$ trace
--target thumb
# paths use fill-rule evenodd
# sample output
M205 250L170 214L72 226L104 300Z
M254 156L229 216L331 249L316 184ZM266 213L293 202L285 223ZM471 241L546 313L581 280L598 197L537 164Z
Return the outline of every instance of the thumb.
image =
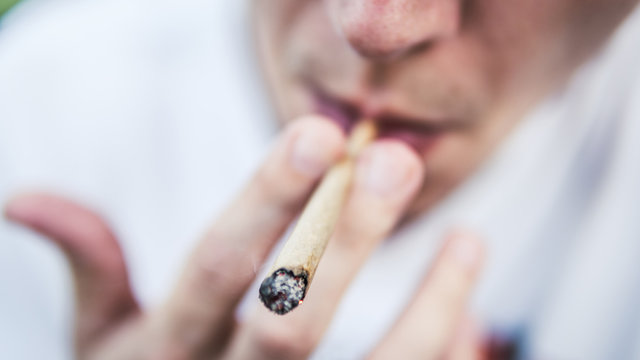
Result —
M130 288L125 264L121 250L114 236L102 219L98 215L83 207L68 200L52 195L32 193L18 196L9 201L5 208L5 215L9 220L25 226L43 235L58 245L64 252L71 266L75 285L76 297L76 321L75 327L76 345L80 353L111 328L139 310Z

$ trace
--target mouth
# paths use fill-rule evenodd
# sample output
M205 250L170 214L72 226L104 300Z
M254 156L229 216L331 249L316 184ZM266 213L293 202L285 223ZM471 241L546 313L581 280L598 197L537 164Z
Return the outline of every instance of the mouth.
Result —
M357 105L331 97L326 94L316 90L314 94L315 111L331 119L348 134L356 122L363 118L371 119L376 123L379 133L378 139L393 139L404 142L424 157L431 150L442 137L454 128L441 121L428 121L428 119L418 119L406 117L396 113L382 111L368 115Z

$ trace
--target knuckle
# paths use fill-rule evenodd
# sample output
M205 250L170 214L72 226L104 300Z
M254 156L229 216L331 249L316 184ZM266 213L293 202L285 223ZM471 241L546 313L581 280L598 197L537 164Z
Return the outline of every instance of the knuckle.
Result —
M219 248L214 252L207 256L198 256L193 263L191 272L190 281L192 287L200 293L209 293L210 296L214 293L221 293L231 295L239 295L235 293L241 291L247 283L251 280L253 272L253 267L248 255L241 254L237 251L229 249Z
M447 271L442 273L438 282L444 297L452 299L463 297L467 294L474 284L473 279L473 275L466 269L454 266L450 266Z
M262 194L273 194L277 196L279 192L282 192L280 185L282 181L281 177L283 176L282 172L274 171L272 164L265 164L256 174L254 183L258 189Z
M430 303L435 307L438 308L443 316L454 316L451 314L456 314L461 310L468 299L469 293L469 286L462 278L454 276L449 276L433 284L432 290L427 293L431 299Z
M351 253L356 252L369 251L377 245L385 235L385 231L379 229L379 224L371 223L373 224L363 223L350 218L346 218L340 222L334 236L335 240L334 243L343 251Z
M297 211L302 201L302 189L291 178L287 178L287 172L279 171L268 164L258 171L255 176L253 183L254 194L260 199L260 202L272 204L277 211L284 213L292 213Z

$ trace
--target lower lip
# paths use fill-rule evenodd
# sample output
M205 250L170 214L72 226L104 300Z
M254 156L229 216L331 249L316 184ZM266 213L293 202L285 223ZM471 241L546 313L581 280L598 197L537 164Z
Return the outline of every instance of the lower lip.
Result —
M424 156L432 150L438 141L444 134L444 132L423 132L404 129L402 125L398 126L382 126L379 131L379 138L384 139L392 139L404 142L415 150L415 151Z

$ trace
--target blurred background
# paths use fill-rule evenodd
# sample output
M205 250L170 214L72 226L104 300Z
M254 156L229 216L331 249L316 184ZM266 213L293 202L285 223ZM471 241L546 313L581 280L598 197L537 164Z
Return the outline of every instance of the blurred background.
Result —
M19 0L0 0L0 16L4 15L4 13L8 11L12 6L19 2Z
M105 216L120 239L139 239L122 243L129 262L142 262L129 268L139 301L151 307L165 297L186 256L212 218L237 190L259 159L275 127L254 59L246 1L166 0L25 0L21 2L2 0L0 30L0 203L4 204L13 194L36 188L77 199ZM43 239L2 219L0 223L0 359L72 359L71 322L73 305L71 281L62 253ZM226 146L228 153L220 153L219 146Z

